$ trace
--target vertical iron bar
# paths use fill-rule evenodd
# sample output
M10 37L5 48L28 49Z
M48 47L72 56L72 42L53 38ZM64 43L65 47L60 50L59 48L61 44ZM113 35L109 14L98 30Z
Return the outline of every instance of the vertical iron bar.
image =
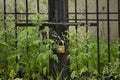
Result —
M56 4L56 1L58 1L58 0L48 0L48 18L49 18L48 22L54 22L56 18L55 9L56 7L55 7L57 4ZM55 79L55 68L54 67L56 65L57 65L56 62L53 59L49 59L49 63L51 63L49 64L49 76L52 76ZM49 38L53 39L53 38L51 34L52 34L53 29L55 29L55 27L54 26L49 26L50 29L50 32L49 32ZM56 4L56 5L55 4Z
M26 36L27 40L28 40L28 4L28 0L26 0L26 24L27 34L27 38ZM27 52L28 54L28 41L27 42L26 48Z
M59 10L60 14L58 15L60 15L59 20L60 18L60 22L63 22L62 15L62 9L63 11L62 7L63 9L62 5L62 3L63 5L62 0L58 0L61 2L57 4L61 4L59 6L60 12Z
M15 25L15 46L17 50L17 26ZM17 4L16 0L15 1L15 24L17 23Z
M37 0L37 14L38 18L37 22L39 23L39 12L40 14L39 5L39 0ZM39 27L38 32L41 32L40 31L40 26ZM38 33L38 37L40 37L40 33L39 33ZM40 44L39 45L40 47Z
M38 15L40 13L39 4L39 0L37 0L37 9Z
M79 72L79 68L77 56L78 56L78 50L77 48L76 55L76 60L77 70L78 76L80 79ZM75 4L75 23L77 23L77 0L75 0L74 4L75 2L74 6ZM78 46L78 41L77 36L78 38L78 26L76 25L75 27L76 31L76 49Z
M26 0L26 25L28 28L28 0Z
M75 4L75 24L77 21L77 0L75 0L74 4L75 2L74 6ZM77 29L77 26L76 27Z
M5 42L7 42L7 30L6 32L7 28L7 26L6 22L7 24L6 19L6 0L4 0L3 4L4 2L4 25L5 37ZM6 74L4 79L7 80L8 80L8 73L7 75L8 71L8 64L7 55L6 55L5 62L5 67L4 65L5 69L5 74ZM5 54L8 54L6 52L5 52Z
M7 35L6 28L7 30L6 25L6 0L4 0L4 24L5 36L5 42L7 42Z
M99 2L100 1L96 0L96 11L97 23L97 55L98 59L97 62L98 72L100 75L100 50L99 37Z
M64 10L63 13L62 17L63 15L63 22L66 22L66 12L65 11L67 10ZM66 1L62 0L63 6L66 7L65 4L65 2Z
M120 0L118 0L118 35L119 39L118 37L119 50L119 63L120 61Z
M85 7L86 11L85 9L86 17L86 33L88 33L88 0L85 0ZM87 51L88 53L88 50Z
M16 0L15 1L15 46L17 50L17 42L18 44L17 38L17 34L18 36L17 31L17 24L16 26L17 20L17 4ZM16 63L18 63L18 57L16 57Z
M88 0L85 0L85 7L86 19L86 53L88 53ZM89 61L87 61L87 66L89 72Z
M108 68L110 68L110 23L109 18L110 20L109 13L109 0L107 0L107 29L108 41Z
M55 5L56 3L55 8L56 6L55 15L55 20L53 21L58 22L59 22L59 16L58 18L59 10L59 2L57 1L55 1Z

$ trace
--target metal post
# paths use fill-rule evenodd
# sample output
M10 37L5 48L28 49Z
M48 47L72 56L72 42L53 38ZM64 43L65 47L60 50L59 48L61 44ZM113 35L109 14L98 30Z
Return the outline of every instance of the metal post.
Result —
M15 28L15 46L17 50L17 42L18 44L17 37L18 33L17 32L17 26L16 24L14 30ZM17 1L15 0L15 25L17 22ZM16 63L18 63L18 57L16 57Z
M100 75L100 46L99 42L100 44L99 37L99 0L96 0L96 16L97 20L96 18L97 24L97 54L98 60L97 64L98 68L98 72Z
M119 36L118 41L119 39L118 43L120 44L120 4L120 0L118 0L118 38ZM119 63L120 61L120 46L119 44Z
M78 78L80 79L80 78L79 65L77 55L78 57L78 49L76 51L76 65ZM77 8L78 4L77 6L77 0L74 1L75 5L74 3L75 7L75 23L77 23L77 17L78 19L77 12ZM75 48L78 48L78 38L77 39L78 35L78 26L77 25L75 26L76 32L76 43L77 47Z
M28 29L28 0L26 0L26 29ZM27 43L26 47L26 51L28 54L28 42L25 43ZM27 30L27 34L26 37L28 41L28 34L29 34Z
M7 35L6 28L7 30L6 23L6 0L3 1L4 5L4 27L5 35L4 33L5 41L6 43L7 41ZM7 75L3 75L6 77L3 79L8 80L8 74L7 76L8 68L8 62L6 58L4 61L4 62L6 66L4 66L5 70L5 74ZM7 59L7 53L5 51L6 57Z
M88 43L88 0L85 0L85 12L86 16L85 14L86 18L85 16L86 21L85 19L86 23L85 22L86 25L86 54L88 54L88 48L89 50ZM86 65L89 72L89 60L88 60Z
M5 36L5 42L7 42L7 35L6 28L7 30L6 25L6 0L4 0L3 4L4 2L4 24Z
M107 0L107 28L108 32L107 30L108 40L108 68L110 68L110 22L109 19L110 21L109 11L110 13L109 8L109 0Z
M49 22L62 23L63 23L67 22L67 18L68 18L67 14L68 8L68 0L48 0L49 14ZM54 53L58 56L58 60L59 60L57 64L54 60L50 60L50 73L53 77L54 75L54 80L56 76L55 77L56 73L55 75L56 72L55 71L56 69L54 68L57 68L59 73L63 72L62 73L62 75L61 80L64 78L67 78L67 80L71 80L69 78L70 73L69 75L69 68L68 70L69 64L69 60L67 60L68 53L67 51L63 54L59 54L56 52ZM59 35L62 40L63 38L62 33L63 35L68 28L67 26L61 25L53 25L55 26L50 26L51 32L50 32L51 34L54 30L58 35L58 37ZM67 49L67 44L68 44L66 40L65 42L65 46ZM53 38L50 34L50 38L54 39Z

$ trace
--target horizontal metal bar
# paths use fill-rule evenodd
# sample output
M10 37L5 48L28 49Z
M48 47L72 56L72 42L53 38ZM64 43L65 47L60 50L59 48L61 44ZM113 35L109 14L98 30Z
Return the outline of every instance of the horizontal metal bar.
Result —
M8 13L6 12L6 13L3 13L3 14L23 14L23 15L26 15L26 13L23 12L17 12L17 13L14 12L8 12ZM27 13L27 14L32 15L32 14L48 14L48 13L37 13L37 12L36 13ZM1 13L2 14L2 13Z
M19 22L26 22L26 20L16 20ZM36 21L40 21L38 20L28 20L28 22ZM8 19L7 19L5 21L15 21L15 20L10 19L12 20ZM43 20L43 22L47 22L49 20ZM4 21L5 20L4 19L0 19L0 21Z
M87 14L108 14L107 12L98 12L100 13L92 12L88 12ZM85 12L76 12L78 13L73 12L69 12L66 14L86 14ZM113 14L118 14L118 12L109 12L109 14Z
M110 21L119 21L120 19L110 19ZM107 19L98 19L99 21L107 21ZM96 21L97 19L88 19L90 21ZM11 19L12 20L8 19L6 19L7 22L7 20L10 21L16 21ZM76 19L78 20L80 20L85 21L86 19ZM22 20L18 19L17 21L26 21L26 20ZM39 21L37 20L27 20L29 21ZM47 22L49 20L44 20L42 21ZM0 21L3 21L5 19L0 19ZM69 20L75 20L75 19L66 19Z
M27 14L23 12L16 12L18 13L12 12L7 12L5 13L0 13L3 14ZM86 14L85 12L78 12L75 14ZM118 12L109 12L109 14L118 14ZM92 14L96 14L96 12L88 12L87 14ZM107 14L107 12L100 12L97 14ZM66 14L74 14L76 13L74 12L69 12ZM27 13L30 14L38 14L37 12L35 13ZM49 13L38 13L40 14L47 14Z
M109 19L109 21L119 21L119 19ZM86 19L81 19L77 19L77 21L86 21ZM97 21L97 19L87 19L89 21ZM98 21L107 21L107 19L98 19ZM67 19L70 20L74 21L76 19Z
M46 26L58 25L69 26L79 26L77 25L83 26L87 24L83 23L71 23L73 22L69 23L60 23L48 22L49 23L44 23L41 25ZM88 23L89 26L97 26L97 23Z
M50 26L57 25L70 26L85 26L87 24L83 23L57 23L49 22L45 22L41 24L43 25L41 26ZM16 26L21 26L19 27L26 26L36 26L38 24L31 23L25 24L27 23L16 23ZM88 23L89 26L97 26L97 23Z
M29 26L27 27L36 26L36 24L31 23L25 24L27 23L16 23L15 25L20 27L24 27Z
M18 20L16 21L22 22L26 22L27 20L22 20ZM28 20L29 21L29 22L36 21L40 21L38 19L36 20ZM49 20L43 20L43 22L47 22Z

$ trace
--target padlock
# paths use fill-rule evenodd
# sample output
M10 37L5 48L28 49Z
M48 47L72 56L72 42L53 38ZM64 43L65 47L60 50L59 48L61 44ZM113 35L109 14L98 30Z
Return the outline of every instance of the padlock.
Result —
M57 53L65 53L65 48L64 41L62 40L59 42L58 41L58 46ZM62 43L60 46L60 42Z

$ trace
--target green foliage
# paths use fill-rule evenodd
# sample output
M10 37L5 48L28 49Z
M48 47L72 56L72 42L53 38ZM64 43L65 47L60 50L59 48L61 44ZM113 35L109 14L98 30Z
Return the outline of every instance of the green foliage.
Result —
M0 66L1 75L0 73L1 77L4 72L3 66L4 67L6 66L8 69L8 71L6 75L8 74L11 80L13 80L16 76L17 78L17 75L20 69L21 70L25 73L24 74L25 79L30 79L32 77L33 79L37 79L40 73L46 76L47 76L48 71L49 67L49 57L50 57L56 60L56 61L58 60L56 55L54 55L52 50L54 45L52 46L50 45L54 43L54 41L49 39L47 36L47 38L43 40L41 35L38 38L38 33L40 34L43 32L44 31L48 33L49 29L47 28L42 31L40 31L40 33L39 32L37 28L27 28L29 29L23 28L24 29L20 29L18 33L17 42L18 40L17 46L18 44L17 49L15 45L11 45L11 42L2 42L2 39L0 42L0 58L1 56L0 60L2 65L2 63L5 64ZM16 63L16 59L17 57L18 61ZM7 61L5 62L1 62L4 60ZM15 41L13 37L13 40L10 41ZM5 65L6 62L9 64L7 64ZM27 50L28 47L28 52Z
M37 25L38 26L32 27L23 27L17 28L17 38L14 37L16 37L14 28L15 28L14 20L14 16L10 15L7 15L7 20L3 20L3 14L0 14L0 20L4 21L0 21L0 80L40 80L45 76L51 80L55 79L53 77L48 75L49 73L49 58L51 58L58 62L58 58L57 55L53 54L53 49L56 49L57 47L54 41L50 39L49 38L49 29L47 26L44 30L38 31L39 27L43 21L47 19L47 14L39 14L37 13L33 15L29 15L29 20L33 23ZM67 59L70 59L71 80L82 78L81 80L86 80L84 79L93 80L97 80L96 75L98 75L97 64L98 55L97 54L97 41L96 36L91 36L89 32L85 34L86 30L84 26L83 28L78 28L78 32L77 34L75 30L71 29L69 29L73 31L68 32L69 36L66 37L69 39L69 46L68 50L70 54ZM105 38L101 38L99 43L100 45L100 66L103 80L107 77L115 76L113 77L120 79L120 72L118 54L119 56L118 48L119 44L115 41L112 41L110 45L111 57L111 63L109 63L110 68L109 70L108 63L108 50L107 41ZM26 11L25 7L25 0L21 1L20 3L19 0L17 2L18 7L17 8L18 12L24 12ZM43 3L40 7L43 12L47 13L47 0L41 0L42 4ZM29 8L29 12L35 12L37 11L33 8L36 7L35 2L32 1L34 0L29 0L29 5L31 5ZM64 69L60 72L56 69L56 80L61 80L61 77ZM8 8L8 12L13 11L14 13L14 3L10 4L7 3ZM27 17L23 15L18 15L18 20L24 19ZM46 31L47 36L46 39L43 39L42 33ZM3 22L6 22L6 29L5 31ZM72 1L68 4L72 4L74 0L70 0ZM109 76L105 76L106 73L109 73ZM74 18L73 14L69 17ZM5 36L7 37L7 41L5 41ZM22 75L22 78L20 78L20 75ZM84 9L81 11L84 12ZM16 40L17 42L17 47L16 44ZM30 4L33 3L33 5ZM95 74L95 76L92 75ZM66 80L65 77L64 80ZM88 47L88 52L87 50Z
M91 78L94 80L92 75L98 75L98 69L97 62L98 58L97 51L97 40L96 36L91 35L88 31L88 33L85 33L85 27L81 28L78 27L78 31L76 34L76 32L73 28L71 33L71 30L69 33L69 50L70 56L69 54L68 59L70 59L70 63L71 77L72 79L77 78L79 79L79 76L82 76L84 72L85 73L87 74L88 72L89 77L86 78L92 77ZM105 70L103 69L107 66L108 68L108 49L107 40L104 38L100 38L99 44L100 46L100 66L101 72L102 74ZM116 59L118 59L118 55L120 55L116 53L118 53L118 45L117 41L111 41L110 47L111 55L111 73L115 74L112 72L117 72L117 69L119 69L119 66L115 66L120 63L117 61L116 63ZM120 73L116 73L118 77L119 74ZM85 77L83 77L83 80L84 80ZM82 28L82 32L81 30ZM91 80L90 78L89 80Z
M36 7L36 0L34 3L32 0L28 0L28 4L32 6L29 6L29 12L36 13L35 15L29 15L29 20L33 21L31 22L37 25L36 26L32 28L28 28L22 27L22 28L17 27L17 37L16 39L15 30L14 17L16 16L10 15L6 15L6 20L4 20L3 19L3 14L0 14L0 20L3 20L3 21L0 21L0 65L0 79L7 80L16 80L21 79L19 75L24 75L22 76L24 80L31 80L29 79L37 80L41 79L42 75L47 76L49 71L49 58L53 58L54 60L58 61L57 56L53 54L53 53L52 49L56 46L54 45L50 45L54 43L54 41L50 39L49 38L49 29L47 28L43 29L45 30L38 31L39 27L44 19L45 21L47 17L46 14L38 14L34 8ZM25 0L21 1L17 1L17 12L24 12L26 11ZM7 1L7 12L14 12L14 1ZM18 20L22 20L26 18L26 16L22 15L17 15ZM41 32L47 32L47 36L46 39L43 39L41 34L43 33ZM46 1L42 1L42 3L44 3L41 8L42 8L45 7L47 2ZM6 23L6 30L4 26L4 25L4 21ZM48 11L44 9L46 8L43 9L46 11ZM7 41L4 40L7 39ZM10 3L12 4L9 4Z
M23 79L30 80L28 79L38 80L41 78L42 80L42 75L46 76L47 77L52 80L53 79L52 76L48 76L49 68L49 58L52 58L58 62L58 59L56 55L54 55L52 50L56 48L56 45L54 41L50 39L49 40L49 36L46 37L46 39L43 39L42 34L42 32L46 32L46 34L49 35L49 28L46 27L44 30L38 31L38 27L37 26L33 28L18 28L18 35L17 39L15 39L15 36L12 25L11 24L11 28L9 28L6 30L1 32L0 35L4 36L5 32L7 32L7 42L4 41L4 38L1 37L0 44L0 63L3 65L0 65L0 78L6 79L6 77L5 75L9 76L9 80L19 79L19 73L21 70L23 75ZM68 49L70 54L67 58L71 60L70 61L71 79L79 78L79 76L83 75L82 79L96 80L96 77L92 74L98 75L97 68L97 44L96 42L97 40L95 36L91 36L90 33L87 33L87 34L84 32L85 28L82 28L83 31L80 31L81 28L78 29L79 32L77 34L73 29L71 34L71 32L68 32L69 36L68 35L69 41L69 49ZM109 76L114 75L115 75L116 78L120 78L119 68L118 52L118 43L113 41L112 43L111 41L111 61L110 65L111 67ZM108 53L107 40L101 38L99 44L100 42L100 66L102 74L108 73L108 66L107 59ZM62 71L59 73L56 69L56 80L60 80L60 79L62 75ZM15 42L16 40L18 41L17 46L17 48L16 49ZM84 76L83 73L89 74L88 77ZM88 48L88 52L86 52L86 48ZM105 77L103 74L103 79L105 79ZM39 34L39 38L38 36ZM77 44L76 42L77 40ZM88 64L88 68L87 66Z

